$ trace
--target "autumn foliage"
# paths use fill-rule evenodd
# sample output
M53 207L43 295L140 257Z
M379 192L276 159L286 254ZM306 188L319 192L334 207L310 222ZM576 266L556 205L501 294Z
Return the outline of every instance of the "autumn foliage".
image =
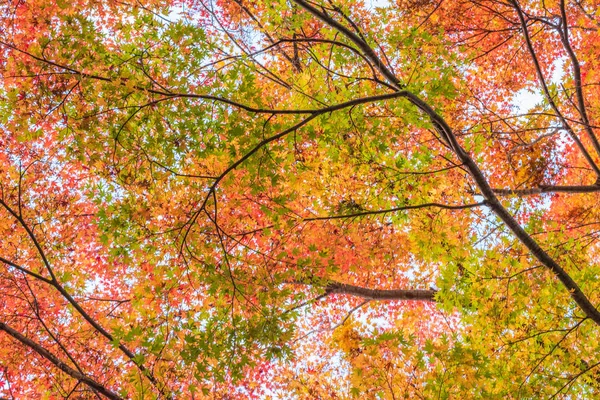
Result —
M472 399L598 398L600 394L600 194L600 2L595 0L526 1L466 0L457 1L219 0L5 0L0 7L0 397L11 399L280 399Z

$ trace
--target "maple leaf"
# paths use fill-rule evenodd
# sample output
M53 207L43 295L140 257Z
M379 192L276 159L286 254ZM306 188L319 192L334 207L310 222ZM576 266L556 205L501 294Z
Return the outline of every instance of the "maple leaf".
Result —
M328 1L153 1L35 1L0 4L0 355L0 397L13 398L389 398L597 398L600 391L598 350L600 250L598 240L600 176L598 28L597 1L455 1L399 0L394 2Z

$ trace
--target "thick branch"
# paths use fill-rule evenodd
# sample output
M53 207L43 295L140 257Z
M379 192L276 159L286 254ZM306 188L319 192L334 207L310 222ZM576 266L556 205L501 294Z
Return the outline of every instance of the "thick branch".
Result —
M117 400L123 399L121 397L93 379L70 367L53 354L34 341L28 338L4 323L0 322L0 329L30 348L49 361L62 371L78 381L83 383L95 391L105 396L110 399Z
M494 191L490 186L485 176L471 157L458 143L452 130L443 118L433 110L430 106L412 93L408 98L428 116L441 136L448 141L448 145L452 148L459 159L471 175L489 207L497 215L519 240L543 265L554 273L567 289L573 299L585 314L597 324L600 325L600 313L569 274L548 254L540 246L521 226L500 202Z
M154 94L165 96L163 99L157 100L155 102L163 101L171 99L182 98L209 100L224 103L244 110L250 112L260 114L275 114L279 115L283 114L294 115L304 114L317 115L323 114L358 105L405 96L403 92L399 91L391 93L365 97L352 100L342 103L317 109L268 109L256 108L221 97L216 96L188 93L173 93L155 90L147 89L140 87L137 89Z
M564 186L544 185L537 188L517 189L504 189L494 188L493 191L498 195L504 196L507 195L515 195L519 196L534 195L550 193L587 193L600 192L600 185L582 185Z
M413 289L391 289L387 290L383 289L373 289L347 284L336 282L331 282L326 287L326 294L345 294L373 300L409 300L418 301L435 302L435 296L438 291L431 289L427 290Z
M401 89L404 87L397 78L392 71L388 69L375 52L362 38L326 14L322 12L305 0L293 0L296 3L313 15L320 19L328 25L334 28L340 32L356 45L363 53L367 59L369 59L386 79L397 89Z
M414 93L408 92L405 97L425 114L441 137L454 152L463 165L469 172L491 210L498 216L517 238L543 265L554 273L566 288L573 299L584 313L598 325L600 325L600 313L569 274L547 253L539 245L521 226L500 202L483 173L471 157L458 142L454 132L442 116L435 111L431 106ZM538 74L546 95L563 124L579 146L581 143L568 124L554 103L546 85L529 36L524 18L516 0L511 0L518 13L529 51L531 52ZM293 0L314 15L350 38L355 37L354 42L362 48L368 45L345 28L307 3L303 0ZM582 151L600 178L600 171L581 144ZM391 84L397 85L398 79L394 76L385 75ZM364 54L374 54L372 49Z

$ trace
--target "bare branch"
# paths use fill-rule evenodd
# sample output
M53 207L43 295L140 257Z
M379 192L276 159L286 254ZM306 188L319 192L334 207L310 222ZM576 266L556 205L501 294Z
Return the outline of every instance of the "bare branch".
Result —
M336 282L331 282L326 287L326 294L345 294L372 300L409 300L418 301L435 302L435 296L438 291L431 289L426 290L416 289L391 289L387 290L383 289L373 289L347 284Z
M523 196L556 193L569 193L573 194L578 193L589 193L600 192L600 185L580 185L566 186L544 185L537 188L519 189L506 189L494 188L493 190L496 194L501 196L510 195Z

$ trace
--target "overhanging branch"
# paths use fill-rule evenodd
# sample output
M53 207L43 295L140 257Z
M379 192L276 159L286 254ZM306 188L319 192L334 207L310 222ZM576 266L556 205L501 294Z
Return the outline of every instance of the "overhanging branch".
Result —
M431 105L412 92L404 90L406 98L424 114L432 124L445 143L454 153L468 171L484 198L488 207L494 212L513 233L517 238L544 266L555 274L568 291L572 298L583 312L598 325L600 325L600 312L571 277L525 230L502 204L491 187L485 175L467 151L460 145L454 132L445 119L433 109ZM546 84L530 40L523 14L516 0L511 0L519 16L527 46L532 56L541 83L547 98L565 128L573 138L597 175L600 176L600 170L594 162L556 106ZM374 57L375 64L379 67L384 66L369 45L342 25L303 0L293 0L314 16L318 18L353 41L369 58ZM384 68L384 75L390 84L400 88L398 79L388 70Z
M433 289L424 290L422 289L372 289L354 285L346 284L338 282L330 282L325 289L327 294L345 294L372 300L395 300L399 301L406 300L418 301L435 302L435 296L437 291Z
M569 193L573 194L578 193L587 193L600 192L600 185L578 185L566 186L544 185L537 188L517 189L504 189L494 188L493 190L495 194L504 196L505 195L512 195L521 196L545 194L558 193Z
M0 330L5 332L20 342L33 350L67 374L78 381L83 383L95 391L112 400L121 400L121 397L93 379L86 375L70 367L49 351L31 339L21 334L21 333L4 323L0 321Z

